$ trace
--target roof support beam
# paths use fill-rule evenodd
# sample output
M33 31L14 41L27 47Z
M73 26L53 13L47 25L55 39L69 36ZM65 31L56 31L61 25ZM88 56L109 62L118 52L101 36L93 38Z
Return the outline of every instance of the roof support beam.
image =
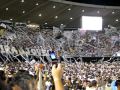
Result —
M61 0L49 0L51 1L61 3L73 5L87 7L97 8L101 8L105 9L103 8L108 9L120 9L120 6L110 6L98 5L88 4L78 3L69 1Z

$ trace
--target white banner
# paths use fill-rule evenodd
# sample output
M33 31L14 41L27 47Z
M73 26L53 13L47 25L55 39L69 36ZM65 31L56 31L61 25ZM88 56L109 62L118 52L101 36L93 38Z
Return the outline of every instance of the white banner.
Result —
M28 48L22 49L24 48L19 48L11 47L7 45L0 45L0 51L1 53L5 53L8 54L6 53L10 54L14 54L18 55L16 54L24 55L28 55L41 56L49 56L49 50L46 50L37 48L37 49Z

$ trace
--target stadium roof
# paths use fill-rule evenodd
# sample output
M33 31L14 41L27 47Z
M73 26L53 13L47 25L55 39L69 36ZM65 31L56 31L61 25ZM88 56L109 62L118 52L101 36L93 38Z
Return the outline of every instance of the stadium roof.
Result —
M41 25L56 26L65 25L68 27L80 27L81 23L81 17L82 15L93 16L102 16L103 18L104 23L104 27L109 26L107 25L119 26L120 24L120 9L119 4L113 4L116 6L114 7L112 3L108 4L105 1L105 5L109 5L104 7L104 2L97 6L98 5L89 5L88 3L90 2L87 2L88 0L81 0L81 2L70 2L76 0L71 0L67 1L63 0L0 0L0 19L9 20L17 22L21 22L36 23ZM87 4L83 4L83 3L87 3ZM93 4L95 3L91 3L89 4ZM90 0L93 1L95 0ZM84 2L82 1L86 1ZM96 4L98 4L97 2ZM102 4L103 6L101 6ZM113 6L110 6L111 5Z
M90 4L99 5L112 6L120 6L120 1L118 0L67 0L65 1L70 1L79 3L83 3Z

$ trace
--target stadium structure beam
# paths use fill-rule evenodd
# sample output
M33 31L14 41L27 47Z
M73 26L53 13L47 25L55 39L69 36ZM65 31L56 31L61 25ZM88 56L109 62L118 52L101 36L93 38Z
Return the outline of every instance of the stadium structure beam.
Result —
M85 7L97 8L110 9L120 9L120 6L112 6L100 5L86 4L82 3L78 3L70 1L60 0L49 0L51 1L60 3L73 5Z

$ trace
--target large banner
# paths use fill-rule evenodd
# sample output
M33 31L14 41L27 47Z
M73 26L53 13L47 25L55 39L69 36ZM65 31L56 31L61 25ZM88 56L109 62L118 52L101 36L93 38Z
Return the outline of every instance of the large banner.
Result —
M19 48L11 47L7 45L0 45L0 53L12 54L19 55L28 55L41 56L49 56L49 50L45 50L40 48L32 49L34 48L26 48L22 49L24 48Z

